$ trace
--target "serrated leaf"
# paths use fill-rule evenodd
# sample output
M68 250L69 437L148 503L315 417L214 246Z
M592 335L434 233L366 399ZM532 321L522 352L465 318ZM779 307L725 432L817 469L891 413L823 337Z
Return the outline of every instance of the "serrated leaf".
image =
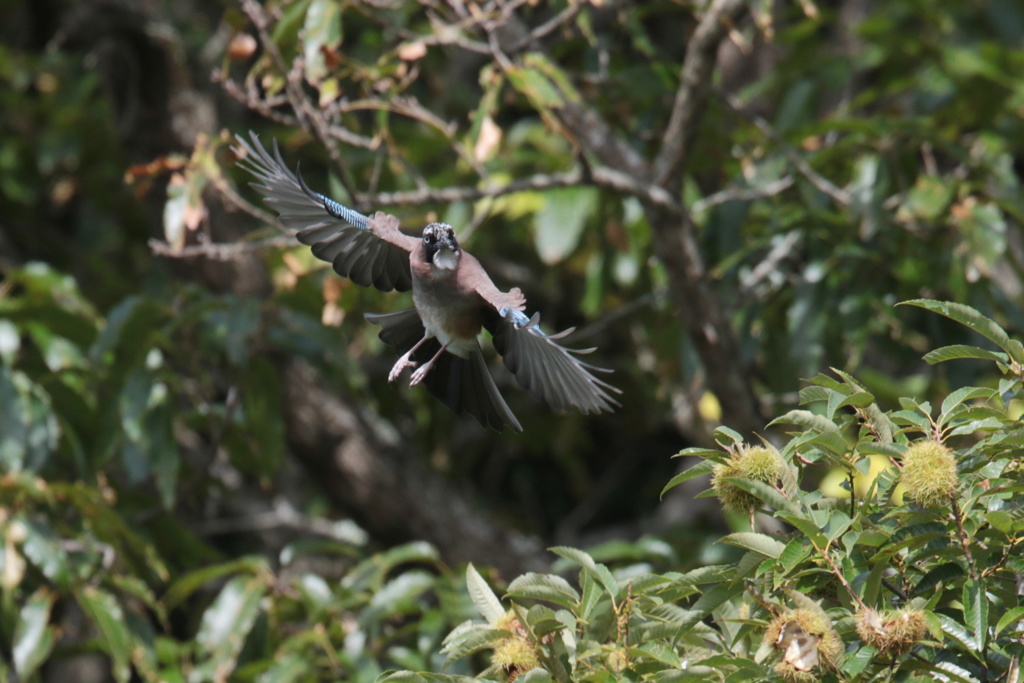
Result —
M886 413L881 410L876 403L872 403L864 408L864 414L867 422L867 426L876 434L879 441L883 444L888 444L892 442L894 433L896 429Z
M924 299L917 299L903 302L900 305L911 305L922 308L944 316L962 324L992 341L1002 350L1010 352L1010 338L1002 327L973 308L963 304ZM1024 361L1024 358L1014 357L1013 359L1019 363Z
M812 431L804 434L796 439L791 443L791 447L804 448L808 446L819 446L827 454L838 457L845 455L849 450L848 444L842 433L835 431L826 431L818 432ZM841 462L836 464L845 464Z
M562 578L555 575L529 572L518 577L511 582L506 593L507 597L527 598L552 602L571 610L579 603L580 598L578 593Z
M786 548L785 544L778 540L764 534L753 532L738 532L727 535L719 540L722 542L756 552L768 557L778 559Z
M772 486L764 482L740 477L728 477L723 479L754 496L767 506L776 510L784 510L796 513L798 509L795 503Z
M446 644L441 652L446 655L446 666L457 660L484 649L492 647L496 644L510 637L510 633L504 629L474 628L463 632Z
M553 680L551 674L543 668L537 667L529 671L524 675L516 679L518 681L522 681L522 683L552 683Z
M792 571L798 565L811 553L811 547L804 538L798 536L787 543L779 558L785 573Z
M834 406L834 410L849 406L860 408L864 408L874 403L875 397L871 394L867 392L856 392L837 402Z
M976 359L989 360L1005 364L1010 360L1006 353L991 351L967 345L950 345L933 350L922 357L926 362L932 365L956 359Z
M965 625L971 632L977 649L982 650L986 647L988 635L988 625L989 603L983 582L971 579L964 583L963 598Z
M777 515L779 519L795 527L808 539L818 547L824 546L825 537L820 528L819 524L802 516L802 515L783 512Z
M727 456L725 452L721 450L696 447L690 447L682 450L672 456L674 458L690 456L695 456L703 458L721 458Z
M777 424L793 424L815 430L819 432L839 431L839 427L833 422L825 417L806 410L791 410L785 414L771 421L768 426L773 426Z
M483 618L492 626L505 616L506 611L497 597L483 578L471 563L466 567L466 582L469 595Z
M729 448L744 442L743 436L731 428L724 426L719 426L714 430L713 435L715 442L726 448Z
M992 398L995 394L994 390L988 388L967 386L956 390L950 393L943 402L940 409L942 418L946 418L953 409L970 400L977 398Z
M416 672L405 670L403 671L387 671L383 673L375 679L375 683L479 683L478 679L467 676L432 673L430 672Z
M711 460L704 460L683 472L674 476L665 486L661 492L661 496L676 486L680 484L700 476L708 475L712 473L717 463Z
M1024 623L1018 623L1024 621L1024 606L1018 606L1009 610L1001 616L997 623L994 635L998 636L1012 624L1018 625L1014 630L1018 632L1024 630Z
M871 605L876 604L880 594L881 582L885 575L885 571L890 567L889 561L885 558L878 558L874 563L871 570L868 575L861 590L863 600L866 604Z
M581 566L585 571L592 574L604 587L613 598L618 596L619 589L618 583L611 572L604 564L598 563L586 552L574 548L563 546L557 546L548 549L552 552L575 562Z
M582 577L581 582L581 586L582 594L578 609L577 617L581 620L588 621L593 610L599 604L606 594L602 589L599 583L589 574L584 573Z

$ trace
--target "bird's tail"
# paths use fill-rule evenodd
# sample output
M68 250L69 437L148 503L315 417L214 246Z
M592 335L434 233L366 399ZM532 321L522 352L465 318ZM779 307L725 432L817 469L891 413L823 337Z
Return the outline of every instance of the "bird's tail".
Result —
M483 425L501 431L505 425L518 432L522 431L521 425L499 392L488 370L479 346L465 359L446 352L436 361L424 381L428 391L458 414L467 413L473 416ZM381 327L380 339L403 354L415 345L423 336L425 331L417 311L412 309L382 314L366 314L366 320ZM411 359L419 364L425 363L436 354L441 345L436 339L430 339L413 354Z

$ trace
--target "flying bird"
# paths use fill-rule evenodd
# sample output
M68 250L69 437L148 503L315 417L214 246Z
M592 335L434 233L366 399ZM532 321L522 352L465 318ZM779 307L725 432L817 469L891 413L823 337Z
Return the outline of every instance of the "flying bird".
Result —
M239 165L258 179L252 184L276 210L284 226L297 232L298 241L310 246L315 257L331 263L335 271L359 285L386 291L412 291L414 308L392 313L365 315L369 321L381 327L380 338L401 354L388 376L394 383L406 369L411 369L410 386L421 384L457 414L468 413L484 425L500 431L506 426L517 432L523 428L502 397L486 366L477 337L483 327L491 334L494 346L520 385L558 411L578 410L584 414L610 412L620 404L611 396L622 392L593 374L611 372L576 358L595 349L571 350L559 342L574 329L550 335L541 330L539 312L531 317L525 314L526 299L518 287L504 293L495 285L477 259L460 247L453 227L445 223L430 223L418 238L400 232L398 218L379 211L369 218L309 188L298 173L292 173L284 164L275 139L272 156L252 131L249 140L237 135Z

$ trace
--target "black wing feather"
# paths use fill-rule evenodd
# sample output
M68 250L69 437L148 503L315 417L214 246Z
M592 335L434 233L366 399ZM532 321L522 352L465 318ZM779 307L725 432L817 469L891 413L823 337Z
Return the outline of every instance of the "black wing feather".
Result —
M250 132L250 140L236 136L239 147L236 151L242 159L238 164L255 176L258 181L251 183L278 213L281 221L286 227L297 232L296 236L302 244L310 245L315 256L331 263L337 273L362 286L372 286L383 291L408 291L413 287L407 250L382 239L371 230L370 219L308 188L300 176L290 171L285 165L275 140L273 156L268 152L254 132Z

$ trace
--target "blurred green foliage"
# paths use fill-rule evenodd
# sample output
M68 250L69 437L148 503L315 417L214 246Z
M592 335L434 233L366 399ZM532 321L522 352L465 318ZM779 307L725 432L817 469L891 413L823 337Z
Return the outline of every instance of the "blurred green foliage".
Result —
M202 528L240 479L272 496L282 493L289 457L279 356L306 359L338 393L356 395L440 467L521 528L549 535L578 504L595 500L592 529L650 513L679 444L676 399L699 385L701 370L683 322L665 302L666 279L639 199L590 186L529 190L483 199L399 204L393 209L412 225L435 216L451 222L503 280L527 285L531 303L555 329L596 320L590 337L612 360L627 397L623 413L598 421L550 414L510 391L510 404L532 423L519 441L499 440L450 415L422 392L396 391L380 380L390 360L359 313L398 307L397 299L338 283L302 249L261 252L273 289L263 299L187 281L150 251L145 238L161 233L158 189L179 158L131 145L118 117L121 93L102 77L95 46L31 40L18 21L27 3L11 2L0 60L0 674L12 680L43 680L62 663L100 652L114 680L370 680L394 670L509 677L479 653L513 635L477 573L468 583L423 543L386 549L340 522L337 535L304 532L275 549L244 532L221 537ZM903 679L938 674L957 680L996 680L1019 655L1022 608L1011 583L1020 573L1020 435L1014 406L1019 344L992 339L999 350L957 351L972 332L932 313L893 304L922 297L957 301L1019 336L1021 317L1024 6L1011 0L964 3L893 0L853 22L833 3L811 14L794 2L739 28L740 52L770 48L769 68L730 82L746 114L759 113L767 128L714 96L681 194L693 210L710 281L736 324L742 358L764 399L799 428L779 450L799 472L800 492L735 481L801 535L775 538L746 529L724 537L741 555L724 556L716 534L691 528L678 548L653 537L581 551L559 548L555 574L521 576L509 585L508 602L545 672L522 672L527 679L706 679L757 680L785 653L760 644L771 619L818 599L848 649L839 665L818 672L842 680ZM638 150L654 147L670 110L693 8L675 3L584 3L549 48L505 74L484 58L429 41L449 34L422 5L305 0L274 3L273 41L287 59L305 54L305 83L322 107L373 101L337 115L354 136L339 170L293 121L262 127L315 186L346 202L355 195L506 183L570 170L578 162L571 132L555 130L548 113L556 103L577 98L594 106ZM889 498L897 479L887 470L852 507L814 491L813 481L831 466L855 487L875 454L899 461L905 444L935 429L948 429L961 473L957 516L914 508ZM926 615L930 632L909 654L887 660L856 636L857 598L873 609L906 604ZM190 56L220 31L246 30L241 13L211 4L184 20ZM224 73L275 97L286 80L263 50L241 63L223 57ZM198 143L190 179L213 188L231 163L217 137ZM949 345L931 360L981 356L996 364L960 362L938 372L917 362L934 344ZM570 3L523 4L521 17L534 26ZM318 490L299 511L310 516L341 516ZM159 155L156 171L129 188L125 168ZM796 156L849 200L839 203L793 160ZM445 635L472 616L473 601L488 622ZM699 451L708 461L683 477L709 471L725 452ZM602 477L610 470L619 488L601 498ZM228 118L233 133L250 126L236 110ZM341 329L322 323L331 309L345 318ZM892 426L888 440L872 429L883 416ZM815 412L792 412L797 393ZM830 364L853 375L820 376ZM727 450L742 440L722 430Z

